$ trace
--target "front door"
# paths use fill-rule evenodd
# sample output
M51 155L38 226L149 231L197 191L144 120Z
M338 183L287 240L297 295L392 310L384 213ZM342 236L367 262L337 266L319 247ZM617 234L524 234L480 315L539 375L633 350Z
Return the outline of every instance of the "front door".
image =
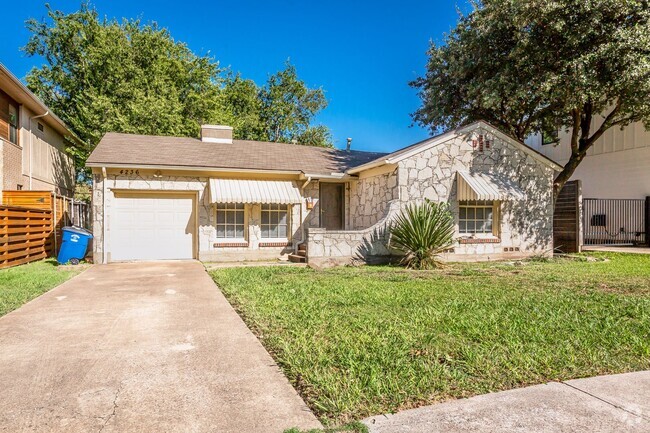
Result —
M320 206L320 226L329 230L342 230L344 227L343 221L344 203L344 184L338 183L320 183L320 198L319 202Z

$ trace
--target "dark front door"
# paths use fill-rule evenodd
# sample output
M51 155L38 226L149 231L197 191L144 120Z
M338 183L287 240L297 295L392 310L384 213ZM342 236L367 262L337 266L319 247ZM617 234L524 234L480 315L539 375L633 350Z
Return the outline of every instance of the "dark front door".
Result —
M331 230L342 230L343 228L344 191L344 184L334 183L320 183L320 198L319 202L320 206L320 223L321 227Z

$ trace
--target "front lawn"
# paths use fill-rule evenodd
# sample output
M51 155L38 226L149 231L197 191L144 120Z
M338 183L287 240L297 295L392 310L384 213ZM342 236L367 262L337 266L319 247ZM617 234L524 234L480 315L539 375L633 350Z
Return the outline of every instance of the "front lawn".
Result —
M27 302L64 282L81 271L81 267L77 268L66 267L65 270L57 267L55 259L47 259L11 268L0 270L0 317L15 309Z
M562 259L518 265L499 263L455 264L439 271L417 272L391 267L338 268L319 272L304 268L271 267L216 269L210 274L252 328L317 415L326 423L338 423L441 401L549 381L646 369L650 368L650 255L596 254L601 261L581 261Z

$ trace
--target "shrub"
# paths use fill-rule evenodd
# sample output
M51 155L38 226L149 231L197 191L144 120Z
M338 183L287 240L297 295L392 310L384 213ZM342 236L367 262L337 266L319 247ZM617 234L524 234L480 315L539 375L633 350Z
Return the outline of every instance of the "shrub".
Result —
M441 263L437 259L439 254L450 247L453 243L454 227L453 217L446 203L435 203L428 200L421 204L409 204L400 214L391 225L390 229L391 233L390 244L405 255L401 262L408 267L418 269L429 269L437 266Z

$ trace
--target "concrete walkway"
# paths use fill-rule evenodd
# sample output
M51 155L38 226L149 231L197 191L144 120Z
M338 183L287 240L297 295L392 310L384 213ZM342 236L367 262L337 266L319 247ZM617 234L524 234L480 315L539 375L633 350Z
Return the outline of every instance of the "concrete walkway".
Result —
M581 433L650 432L650 371L606 376L552 383L490 394L404 411L393 415L377 416L364 420L371 433L450 433L483 432L503 433L554 432Z
M231 307L198 262L156 262L150 263L95 266L73 279L0 319L0 432L23 432L280 432L292 426L316 428L319 424L265 350Z

